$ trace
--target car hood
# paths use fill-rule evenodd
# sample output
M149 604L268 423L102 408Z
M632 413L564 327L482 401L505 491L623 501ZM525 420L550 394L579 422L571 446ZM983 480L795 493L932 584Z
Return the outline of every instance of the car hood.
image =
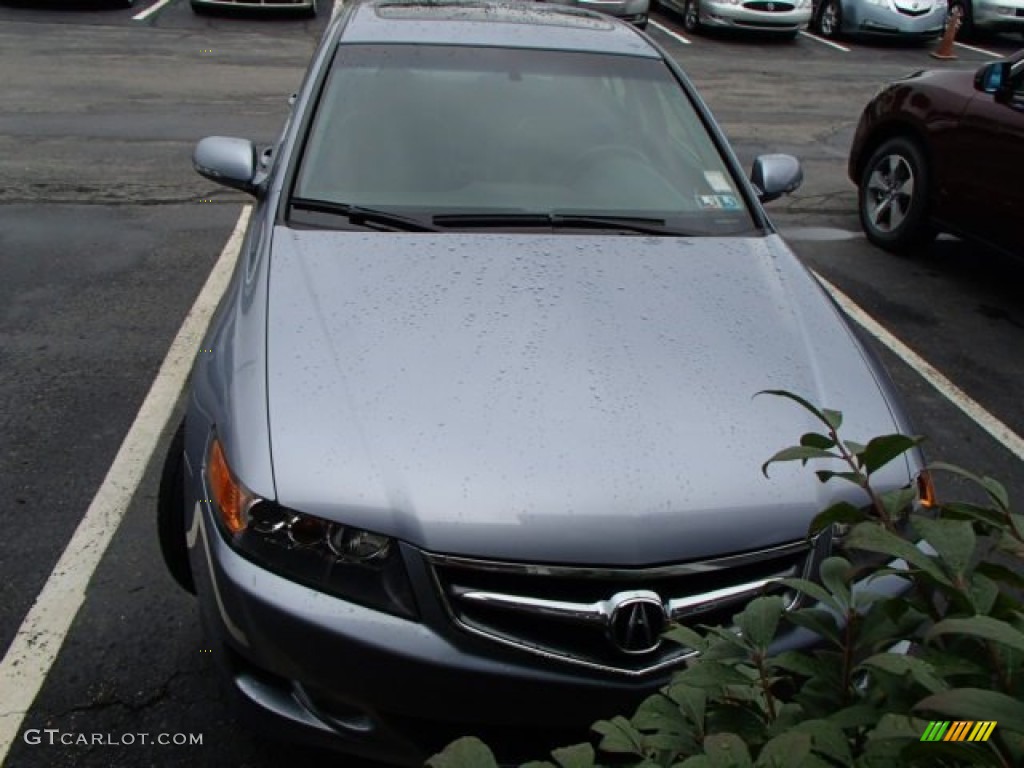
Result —
M802 539L811 516L843 489L819 484L809 470L787 463L762 476L761 463L815 425L793 402L753 395L761 389L784 388L846 413L852 440L895 431L894 421L871 368L832 304L778 237L692 239L600 236L322 232L277 228L270 263L268 327L268 406L275 485L279 502L297 510L394 536L429 551L512 560L637 566L705 557ZM906 464L892 478L906 483Z

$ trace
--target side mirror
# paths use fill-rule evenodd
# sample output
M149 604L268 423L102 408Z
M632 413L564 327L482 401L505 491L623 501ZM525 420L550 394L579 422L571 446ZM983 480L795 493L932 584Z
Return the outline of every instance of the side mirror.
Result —
M974 89L988 93L998 93L1010 84L1011 67L1010 62L1004 61L987 63L977 70L974 79Z
M802 168L799 160L791 155L780 154L759 155L754 161L750 178L757 191L759 200L763 202L769 202L794 191L799 187L803 180Z
M256 151L253 143L245 139L215 136L202 139L197 145L193 153L193 166L199 174L217 183L255 195L258 187L254 182L256 174Z

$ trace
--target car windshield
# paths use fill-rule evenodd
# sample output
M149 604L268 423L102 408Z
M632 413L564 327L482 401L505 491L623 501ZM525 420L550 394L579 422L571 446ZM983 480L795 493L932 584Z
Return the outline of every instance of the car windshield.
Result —
M477 226L503 230L537 225L614 228L615 220L632 223L634 233L665 226L665 233L716 235L751 231L755 225L736 183L684 89L661 59L561 51L433 45L341 45L337 50L313 119L293 189L293 201L315 201L399 214L449 230Z

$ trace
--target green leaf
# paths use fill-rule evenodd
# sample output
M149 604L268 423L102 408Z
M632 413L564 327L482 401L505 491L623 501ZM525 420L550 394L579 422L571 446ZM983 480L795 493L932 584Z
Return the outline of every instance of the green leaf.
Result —
M858 549L880 553L906 561L907 563L931 576L934 581L946 586L952 586L950 581L935 562L912 544L875 523L860 523L852 529L846 539L845 546L850 549Z
M909 677L931 693L937 692L948 689L949 685L937 675L933 666L924 660L910 656L892 653L880 653L867 658L859 665L857 669L880 670L901 677Z
M856 454L860 453L864 451L865 447L864 445L858 442L850 440L845 440L844 445L848 452L852 454Z
M805 652L792 650L783 652L768 659L771 668L783 670L806 677L812 677L821 674L823 670L822 662Z
M677 680L684 684L704 688L708 688L731 685L751 685L751 678L739 671L735 666L704 659L695 665L678 673Z
M826 720L818 719L816 720L805 720L794 727L794 731L808 733L812 738L812 747L814 751L844 765L849 765L852 760L849 742L845 734L835 723Z
M449 744L439 753L431 757L426 764L427 768L498 768L498 764L491 750L481 741L475 737L462 737Z
M594 765L595 753L592 745L588 743L581 743L572 746L556 749L551 752L552 757L560 768L593 768Z
M795 577L791 578L780 579L780 583L807 595L818 602L828 606L838 613L843 612L835 598L822 586L809 580Z
M822 581L825 586L834 597L840 608L839 612L845 615L851 603L851 593L849 585L853 571L850 561L838 556L832 556L827 558L821 563L819 572Z
M998 722L998 729L1008 729L1019 733L1024 732L1024 703L1003 693L976 688L958 688L935 694L922 700L914 707L915 711L936 713L952 719L965 720L993 720Z
M779 621L784 611L785 605L781 596L764 596L753 599L734 619L736 626L748 640L763 651L771 642L775 636Z
M942 462L936 462L928 466L927 470L937 470L949 472L968 479L982 488L992 501L996 503L1004 513L1008 513L1010 509L1008 494L1003 486L997 481L986 476L979 476L958 466Z
M826 450L810 446L793 446L779 451L762 465L762 473L768 478L767 468L770 464L781 462L798 460L805 465L809 459L825 458L840 459L838 455Z
M549 761L535 760L537 761L530 761L520 766L519 768L559 768L556 764Z
M915 515L912 522L913 529L932 546L945 566L957 577L962 578L970 565L976 548L976 540L972 523L965 521L960 521L928 518L920 515Z
M1024 634L1008 623L988 616L978 616L967 618L955 618L942 620L929 630L926 636L926 640L931 640L940 635L954 634L974 637L995 642L1020 651L1024 651Z
M820 410L804 398L785 390L763 390L756 393L755 397L762 394L767 394L792 400L800 405L832 430L838 429L842 421L842 414L836 411L829 411L828 409Z
M704 742L705 751L715 767L720 766L724 768L751 768L752 764L749 752L746 745L742 739L734 733L718 733L707 736Z
M832 438L824 434L810 432L801 436L800 445L814 447L826 450L834 448L836 444Z
M851 471L844 472L827 470L816 470L815 474L821 483L825 483L834 478L839 478L850 482L861 487L863 478L859 473Z
M823 609L813 608L809 608L788 612L787 620L796 625L810 630L821 637L831 640L836 645L841 645L838 626L834 615Z
M976 569L971 577L968 587L968 596L976 614L990 614L999 595L999 586L997 582Z
M835 523L846 524L854 524L869 519L869 515L863 510L846 501L840 501L828 507L813 518L808 531L810 537L815 534Z
M918 445L923 439L922 437L897 434L878 436L870 440L862 452L857 454L857 459L868 475L873 473L894 459Z
M996 582L1002 583L1019 590L1024 590L1024 575L1002 564L991 562L982 562L977 565L975 569L975 574L981 574Z
M826 717L828 722L843 730L854 728L873 727L879 722L879 710L873 706L862 704L855 704L830 714Z
M822 409L822 415L825 421L833 430L837 430L841 427L843 420L843 416L841 412L825 408L826 409Z
M704 689L691 686L681 682L672 681L667 690L667 695L678 707L685 717L696 726L699 737L703 738L705 717L708 697Z
M972 519L994 527L1001 528L1005 526L1005 515L1001 511L967 502L950 502L941 504L943 516L952 519Z
M759 754L755 765L759 768L790 768L809 756L811 751L812 739L811 734L792 731L780 734L766 743Z
M668 631L663 634L663 637L684 647L699 651L704 650L707 645L707 640L701 634L690 628L676 623L673 623Z
M612 753L624 754L633 754L639 756L643 756L642 742L641 735L628 720L621 716L617 716L610 720L602 720L592 724L592 730L602 736L599 746L601 750Z
M907 487L895 489L882 493L879 497L886 512L892 520L901 520L907 517L912 508L912 504L916 500L918 493L915 487Z

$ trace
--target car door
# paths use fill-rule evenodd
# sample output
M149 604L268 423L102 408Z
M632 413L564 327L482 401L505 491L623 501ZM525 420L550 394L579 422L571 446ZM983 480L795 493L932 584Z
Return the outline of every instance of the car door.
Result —
M954 215L957 224L967 229L970 234L1012 251L1024 252L1024 229L1019 220L1024 213L1024 67L1024 60L1018 60L1012 66L1010 83L1002 93L978 91L970 101L962 117L960 144L973 177L966 186L972 189L971 199L960 200L962 215Z

